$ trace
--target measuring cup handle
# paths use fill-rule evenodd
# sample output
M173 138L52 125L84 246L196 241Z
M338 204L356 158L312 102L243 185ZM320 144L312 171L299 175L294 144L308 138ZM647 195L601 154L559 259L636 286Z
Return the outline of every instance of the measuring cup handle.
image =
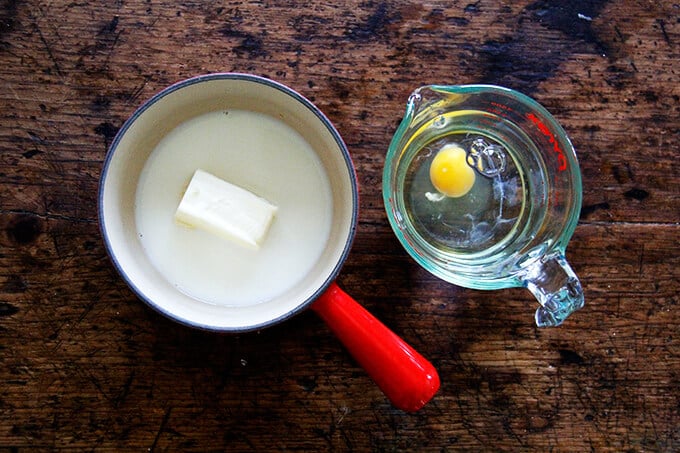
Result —
M367 372L396 408L406 411L415 411L421 408L434 396L440 385L439 377L433 365L380 322L342 290L333 282L323 295L310 306L327 324L332 331L342 342L354 358Z
M536 298L541 306L536 310L535 317L536 324L540 327L553 326L558 326L573 312L583 307L584 303L584 296L581 283L561 251L548 255L528 266L521 277L525 286L529 289Z

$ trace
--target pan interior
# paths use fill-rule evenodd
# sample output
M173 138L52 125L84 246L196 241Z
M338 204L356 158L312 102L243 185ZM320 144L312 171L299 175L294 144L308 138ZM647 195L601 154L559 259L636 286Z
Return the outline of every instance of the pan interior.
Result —
M192 79L166 89L142 106L121 129L107 156L100 192L100 218L107 247L119 271L139 296L153 307L172 318L189 325L213 330L236 331L253 330L287 318L307 306L334 279L349 249L356 224L356 185L349 155L337 132L324 116L307 101L287 88L265 79L244 75L224 74ZM248 306L225 306L206 303L181 292L162 275L152 263L142 247L135 218L136 195L143 169L158 144L181 125L206 113L229 110L250 111L282 121L300 135L316 153L330 185L331 213L330 232L319 257L310 270L292 288L262 303Z

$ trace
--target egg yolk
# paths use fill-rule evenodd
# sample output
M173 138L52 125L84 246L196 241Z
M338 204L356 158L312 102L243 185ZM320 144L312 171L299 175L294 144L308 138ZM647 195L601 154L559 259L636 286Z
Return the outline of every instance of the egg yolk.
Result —
M476 176L474 170L466 163L466 151L459 146L454 144L448 144L438 151L433 160L430 167L430 179L435 188L445 196L457 198L467 194L474 184Z

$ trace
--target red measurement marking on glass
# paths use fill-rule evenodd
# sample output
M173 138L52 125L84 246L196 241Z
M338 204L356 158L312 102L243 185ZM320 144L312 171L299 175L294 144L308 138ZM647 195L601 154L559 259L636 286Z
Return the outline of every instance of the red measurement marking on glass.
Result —
M491 107L489 108L490 112L498 115L502 117L508 117L510 112L511 113L514 111L509 106L492 101L490 103Z
M559 164L558 171L565 171L567 168L567 161L563 151L560 147L558 142L551 130L537 117L532 113L527 113L527 118L532 121L545 136L548 137L549 141L553 146L553 150L557 153L557 157Z

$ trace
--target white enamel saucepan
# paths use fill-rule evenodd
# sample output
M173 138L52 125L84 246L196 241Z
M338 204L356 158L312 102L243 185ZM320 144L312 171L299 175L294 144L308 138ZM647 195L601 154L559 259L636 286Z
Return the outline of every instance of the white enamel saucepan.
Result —
M334 282L350 250L357 223L358 199L357 183L352 162L343 140L328 119L309 101L291 89L271 80L247 74L223 73L195 77L168 87L143 104L122 127L111 144L101 176L99 199L100 224L106 247L118 272L137 295L155 310L180 323L205 330L236 333L258 330L283 321L309 307L318 313L395 406L406 411L416 411L434 396L439 386L439 378L433 366L417 352L377 320L337 286ZM235 113L260 116L264 124L283 124L294 131L312 150L328 183L330 207L317 215L330 215L325 240L316 243L318 254L303 275L296 275L282 291L256 303L209 303L185 291L162 270L170 263L175 271L193 271L201 259L199 246L192 258L155 260L140 234L139 189L150 162L165 158L158 148L167 137L181 135L195 119L212 112ZM193 172L192 159L196 161L206 171L222 170L248 164L249 149L244 148L228 156L249 137L240 137L238 129L225 140L196 140L195 147L213 147L213 150L188 149L181 155L185 166L169 164L167 178L158 194L159 204L148 214L157 216L158 234L165 234L178 225L172 225L172 205L159 200L176 193L178 204L183 188ZM249 182L266 192L269 179L264 168L263 178ZM161 252L167 253L185 244L174 244L169 240ZM259 276L255 284L267 286L267 276ZM276 241L275 223L267 241ZM205 134L226 134L225 130L217 128ZM282 205L278 214L283 220L286 214ZM266 253L266 242L256 253ZM248 268L248 259L243 259L241 268ZM257 134L267 134L270 129L264 127ZM245 173L233 173L237 179ZM293 177L289 184L297 184Z

